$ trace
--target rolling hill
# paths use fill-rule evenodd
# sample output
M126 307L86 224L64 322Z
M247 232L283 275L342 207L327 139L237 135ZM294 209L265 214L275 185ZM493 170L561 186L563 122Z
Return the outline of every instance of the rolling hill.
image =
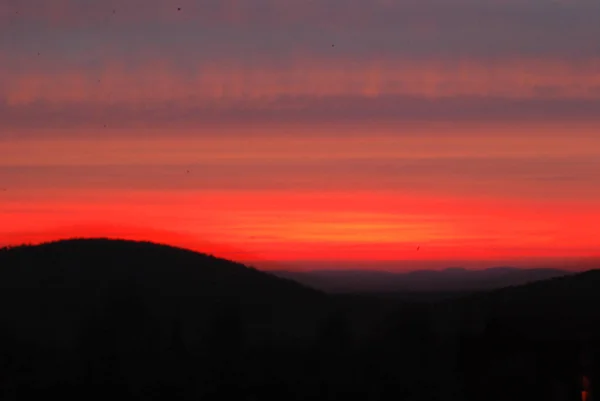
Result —
M366 399L480 400L485 391L487 400L547 399L560 387L567 394L561 401L578 396L579 358L584 341L590 359L600 356L600 270L534 281L547 275L561 275L563 271L526 272L505 268L490 270L467 282L481 290L446 299L410 300L361 294L326 294L298 283L236 263L187 250L152 243L102 239L77 239L0 249L0 398L10 400L54 395L63 399L104 399L123 393L130 399L228 399L251 400L340 399L356 396ZM443 272L417 272L402 276L404 284L450 281L455 285L474 272L451 268ZM509 286L482 292L482 283ZM589 376L596 385L600 370L590 370Z
M182 249L152 243L102 239L72 239L31 246L19 246L0 250L0 399L38 399L43 396L55 396L64 399L81 399L104 400L120 393L130 399L211 399L240 398L240 391L251 385L243 394L254 399L281 394L281 388L273 385L274 376L280 381L293 380L303 365L285 361L297 360L318 338L320 327L332 311L329 297L320 292L237 263Z
M514 333L539 340L543 339L584 340L588 338L600 339L600 278L600 270L592 270L585 272L537 281L522 285L509 286L448 301L444 305L451 309L471 313L490 325L500 325Z
M324 294L291 281L275 277L244 265L178 248L144 242L101 239L72 239L32 246L19 246L0 251L0 324L17 331L18 338L69 344L75 343L81 321L108 311L112 306L121 309L126 306L143 310L159 327L167 319L177 319L184 332L202 331L219 311L237 309L245 319L244 323L255 339L268 338L266 331L278 330L278 335L291 336L309 335L327 299Z

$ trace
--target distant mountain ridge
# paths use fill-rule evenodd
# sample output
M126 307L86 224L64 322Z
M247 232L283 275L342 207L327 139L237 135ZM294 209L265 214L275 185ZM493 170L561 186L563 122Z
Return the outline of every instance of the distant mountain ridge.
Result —
M313 288L332 293L359 292L423 292L472 291L489 290L528 283L572 274L572 272L564 270L549 268L524 269L504 266L479 270L473 270L457 267L453 267L442 270L418 270L407 272L397 272L358 270L321 270L301 272L293 271L277 271L271 272L280 277L291 279Z

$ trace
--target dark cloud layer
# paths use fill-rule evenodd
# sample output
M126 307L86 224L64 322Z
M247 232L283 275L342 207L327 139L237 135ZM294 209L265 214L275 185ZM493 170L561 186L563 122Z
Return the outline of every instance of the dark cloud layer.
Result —
M491 124L513 122L551 122L564 123L599 122L600 99L563 100L559 99L527 99L523 100L471 97L440 99L428 99L399 96L383 96L375 99L360 97L302 98L284 98L275 100L270 108L259 107L252 102L240 102L226 107L212 106L197 107L183 102L146 104L137 106L104 106L82 103L54 105L45 101L23 106L0 105L0 117L6 130L0 131L0 137L10 135L8 128L33 128L43 130L31 135L43 134L44 128L104 128L167 127L178 128L212 126L230 126L238 129L249 124L259 125L278 124L325 124L329 123L362 124L398 124L414 122L487 122Z
M600 95L600 23L600 3L594 0L566 1L524 0L311 0L182 0L175 2L156 0L109 0L100 2L85 0L13 0L0 3L0 117L7 128L35 128L163 125L302 123L348 122L355 123L421 121L596 121Z
M600 160L596 157L580 157L497 158L491 157L484 158L466 157L461 158L383 159L358 160L351 158L337 158L333 160L307 160L300 157L291 160L251 161L231 160L224 162L210 161L172 165L145 164L139 165L100 165L92 166L83 164L68 166L0 166L0 180L14 190L24 188L68 189L73 187L94 189L177 190L397 190L423 191L436 193L450 191L459 194L469 196L475 193L502 196L507 190L532 197L551 196L555 199L577 196L600 196ZM557 184L561 189L561 193L557 193Z
M16 49L39 41L52 49L67 51L58 42L67 47L77 46L78 39L66 36L75 31L92 44L135 49L140 47L151 46L167 49L183 44L189 49L195 46L212 55L243 50L265 54L287 53L301 50L327 54L331 52L330 44L335 43L337 53L365 55L448 56L504 57L517 54L531 56L556 55L586 57L600 54L596 39L600 36L600 3L594 0L572 1L427 0L417 1L326 0L318 1L291 0L283 2L274 0L184 0L177 2L139 0L94 2L82 0L21 0L3 3L0 7L0 45Z

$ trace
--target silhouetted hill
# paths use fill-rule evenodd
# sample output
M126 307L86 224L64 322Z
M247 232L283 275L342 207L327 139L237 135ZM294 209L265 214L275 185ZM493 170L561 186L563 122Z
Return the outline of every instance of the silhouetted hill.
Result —
M407 272L366 271L362 270L320 270L303 272L287 271L272 272L280 277L288 278L317 289L332 293L366 292L370 293L419 292L466 292L487 290L522 284L554 277L569 275L568 271L547 268L531 269L523 269L507 267L500 267L480 270L470 270L459 268L451 268L443 270L423 270Z
M455 310L472 312L488 324L503 324L513 332L537 338L557 338L568 339L584 338L590 336L600 338L600 269L538 281L524 285L513 286L477 294L446 302L446 306Z
M0 400L52 398L103 400L119 395L131 400L306 400L360 399L379 400L529 400L534 399L579 400L582 371L597 385L600 338L600 271L594 271L476 293L465 292L451 299L406 297L395 287L392 296L385 293L329 295L233 262L177 248L143 242L79 239L0 250ZM455 268L440 272L415 272L403 275L404 282L421 283L423 288L433 278L458 282L473 274L483 274L484 279L468 281L479 285L495 278L499 286L519 280L535 280L545 273L501 268L479 273ZM591 362L580 363L582 352Z
M219 307L241 308L249 326L258 329L280 323L296 326L287 330L289 335L299 335L310 326L311 313L319 310L326 299L323 294L291 281L279 278L240 264L187 250L145 242L99 239L72 239L32 246L21 246L0 251L0 320L10 319L12 327L21 327L33 336L43 333L46 338L55 331L57 338L67 339L67 331L79 317L99 308L104 308L113 302L134 299L159 318L174 314L184 320L192 314L195 326L201 325L204 314L210 314ZM300 322L298 316L301 310L308 320ZM31 330L34 324L38 330Z
M600 386L600 270L587 272L479 293L431 305L426 313L435 336L443 341L450 351L449 358L455 361L455 371L462 372L465 398L475 400L484 398L490 400L519 400L538 399L571 400L581 399L582 380L591 381L592 390Z
M273 368L292 352L301 352L317 340L319 327L331 311L329 298L320 292L237 263L182 249L150 243L102 239L73 239L32 246L21 246L0 250L0 399L10 399L18 393L20 399L52 394L62 397L104 399L118 393L133 399L172 399L176 393L194 400L216 393L223 399L249 379L258 395L273 392L265 386ZM243 379L236 376L240 371L249 376ZM265 363L251 362L260 356ZM282 352L269 352L274 347Z

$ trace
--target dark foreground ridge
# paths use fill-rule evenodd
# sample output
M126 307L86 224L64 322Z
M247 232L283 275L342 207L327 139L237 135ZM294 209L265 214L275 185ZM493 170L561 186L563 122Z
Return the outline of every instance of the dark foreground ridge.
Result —
M445 300L416 301L361 295L329 295L233 262L185 250L151 243L99 239L87 240L77 239L32 246L23 246L0 250L0 400L11 400L58 396L62 399L203 400L332 400L352 398L370 400L580 400L584 377L591 396L598 377L598 353L600 349L600 272L595 271Z

